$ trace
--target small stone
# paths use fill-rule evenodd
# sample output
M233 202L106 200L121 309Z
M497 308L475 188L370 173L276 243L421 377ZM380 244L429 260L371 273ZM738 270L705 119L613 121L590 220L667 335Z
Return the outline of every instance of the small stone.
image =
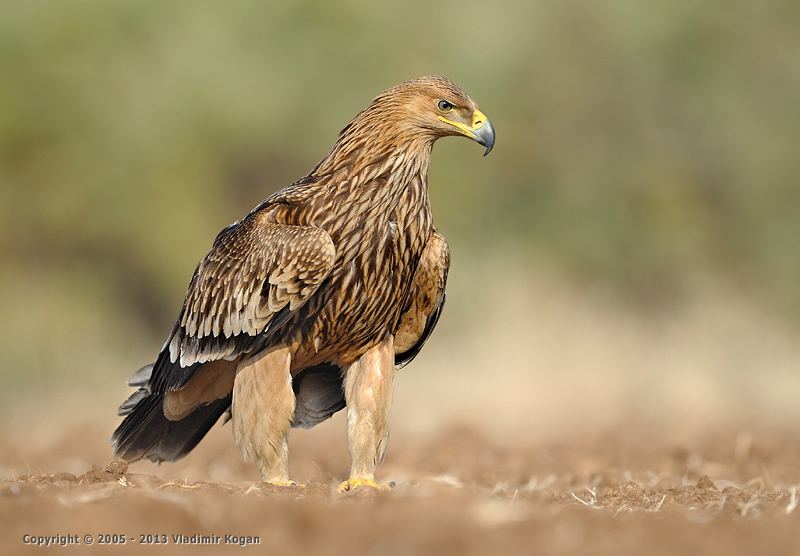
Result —
M128 469L128 465L126 461L120 458L117 458L107 465L105 469L107 473L117 474L121 475L126 473Z
M704 475L699 478L697 483L697 487L703 489L710 489L717 490L713 483L707 475Z

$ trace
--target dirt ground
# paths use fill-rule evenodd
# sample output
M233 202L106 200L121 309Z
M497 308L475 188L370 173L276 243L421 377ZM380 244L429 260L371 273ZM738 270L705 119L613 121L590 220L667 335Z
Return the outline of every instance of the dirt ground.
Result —
M198 554L214 554L231 549L270 554L364 554L393 556L423 554L800 554L800 436L773 430L750 432L731 429L695 437L678 437L662 430L617 431L598 436L496 441L470 427L451 426L423 438L401 433L392 436L387 457L377 473L379 482L395 481L397 487L386 493L363 488L343 495L335 491L349 466L343 420L339 416L313 430L293 432L290 449L292 477L306 486L280 488L259 483L254 466L243 463L231 439L229 426L215 427L206 440L183 461L158 467L149 463L112 462L106 429L79 422L0 438L0 524L3 554L39 552L116 554L142 550L190 550ZM28 542L47 542L47 536L61 536L49 542L81 542L63 547L38 548ZM203 537L217 544L190 545ZM95 544L86 547L87 534ZM182 546L176 536L186 537Z
M694 301L661 316L624 311L608 300L549 282L526 289L522 277L509 287L524 294L471 324L454 305L430 346L396 381L393 428L386 459L378 468L377 481L397 483L389 493L367 489L339 495L335 488L346 476L349 460L343 411L310 431L293 430L290 439L290 476L305 487L278 488L260 483L255 465L243 463L228 425L215 427L189 456L175 464L114 464L109 437L119 422L115 408L131 393L123 382L149 355L119 352L95 362L103 372L69 375L68 387L54 379L32 382L18 396L7 393L0 413L0 554L123 554L145 549L163 554L265 553L270 555L335 554L383 556L531 554L698 555L800 555L800 407L796 393L800 390L798 329L722 288L710 288ZM25 543L49 538L82 543L42 549ZM453 280L453 298L469 299L472 291ZM261 544L241 547L250 539Z

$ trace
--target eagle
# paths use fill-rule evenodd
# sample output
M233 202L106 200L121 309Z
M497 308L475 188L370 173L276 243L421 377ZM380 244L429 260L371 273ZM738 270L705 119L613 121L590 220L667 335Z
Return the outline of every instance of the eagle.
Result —
M395 371L415 358L435 327L443 308L450 255L448 244L433 223L428 190L429 161L434 141L445 136L468 136L491 152L495 139L494 128L473 100L453 82L441 76L428 76L401 83L381 93L342 130L330 151L308 174L264 200L245 217L222 230L195 269L181 311L155 362L138 370L126 384L137 389L120 407L117 415L125 417L111 438L116 456L130 462L146 458L154 462L175 461L187 455L221 417L232 422L233 437L247 462L256 462L263 482L291 486L288 474L288 437L291 427L311 428L346 407L351 471L339 490L344 491L364 485L383 489L374 480L375 467L385 453L390 425Z

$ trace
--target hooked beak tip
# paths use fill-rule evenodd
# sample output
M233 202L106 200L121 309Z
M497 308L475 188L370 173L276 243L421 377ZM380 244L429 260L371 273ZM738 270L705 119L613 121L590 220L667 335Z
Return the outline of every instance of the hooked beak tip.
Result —
M481 127L472 132L475 140L481 145L487 147L484 156L489 154L493 148L495 141L495 132L493 127L488 118Z

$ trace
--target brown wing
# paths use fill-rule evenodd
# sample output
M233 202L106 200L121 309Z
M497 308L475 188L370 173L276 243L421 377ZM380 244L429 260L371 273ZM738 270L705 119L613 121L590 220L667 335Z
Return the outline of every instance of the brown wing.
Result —
M174 461L189 452L229 407L237 359L243 354L260 349L283 323L315 293L330 273L335 259L335 248L328 233L318 228L285 225L274 222L269 206L265 206L219 234L210 253L202 260L195 271L179 318L154 364L143 368L133 376L128 385L140 387L120 408L119 414L126 417L112 436L116 454L131 462L146 456L153 461Z
M250 215L240 223L234 224L219 234L211 251L199 264L192 278L181 313L155 365L150 382L151 389L158 392L178 388L187 382L199 364L222 359L230 361L253 349L284 322L314 294L331 271L335 257L335 248L329 234L320 228L286 225L274 222L271 210L267 209Z
M394 347L396 364L402 366L410 362L419 352L438 321L445 299L445 289L450 257L447 241L435 230L427 243L420 258L409 294L409 298L395 335Z

